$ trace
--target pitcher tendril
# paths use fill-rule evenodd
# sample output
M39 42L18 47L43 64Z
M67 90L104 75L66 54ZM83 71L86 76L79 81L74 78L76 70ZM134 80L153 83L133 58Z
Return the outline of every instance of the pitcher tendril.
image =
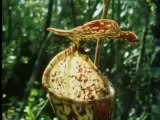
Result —
M103 40L107 39L112 40L118 39L116 40L122 40L130 42L136 42L138 41L138 37L137 36L134 32L122 31L121 30L119 26L116 21L108 19L98 19L100 20L96 20L89 22L88 22L81 26L79 26L69 30L66 30L54 28L48 28L49 31L52 32L57 35L65 37L69 39L74 43L78 46L80 41L97 40Z

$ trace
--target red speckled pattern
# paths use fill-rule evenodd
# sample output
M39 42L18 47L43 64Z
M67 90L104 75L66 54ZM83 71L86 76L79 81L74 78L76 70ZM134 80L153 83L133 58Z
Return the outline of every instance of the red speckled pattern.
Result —
M72 46L72 47L65 50L60 53L53 58L45 70L43 75L42 78L42 83L49 93L52 106L57 116L63 120L65 119L68 120L74 119L77 120L110 120L111 118L112 101L114 94L114 90L111 83L110 82L96 67L88 57L88 56L82 54L78 52L74 46ZM105 118L107 119L103 119L102 116Z
M43 85L56 94L60 96L67 97L77 101L87 101L102 98L108 97L110 94L110 89L108 86L110 83L100 72L94 65L88 57L88 56L82 54L72 48L70 48L57 55L50 63L44 73L43 77ZM73 51L69 50L72 49Z
M104 39L114 40L116 39L121 40L125 40L129 42L137 42L138 40L138 38L135 33L131 32L123 31L120 30L119 26L116 21L108 19L99 19L101 20L96 20L88 22L81 26L76 27L70 30L65 30L54 28L48 28L49 31L54 33L55 34L66 37L71 40L78 45L79 41L86 40L84 41L91 40L99 40Z

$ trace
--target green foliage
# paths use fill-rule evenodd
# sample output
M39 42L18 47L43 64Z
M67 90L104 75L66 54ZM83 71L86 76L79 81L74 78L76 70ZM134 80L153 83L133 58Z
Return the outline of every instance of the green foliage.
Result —
M160 50L159 43L155 35L156 31L152 28L157 25L156 19L157 19L156 9L158 5L154 0L146 0L146 2L139 0L130 1L126 0L121 0L119 5L119 0L111 0L108 18L118 21L122 30L133 31L139 36L139 43L136 45L131 45L125 42L111 41L104 42L102 48L101 52L100 69L112 82L116 92L114 110L114 120L156 120L160 119L159 111L160 99L159 85L160 81L160 66L159 62ZM2 108L3 109L2 118L5 120L15 119L20 112L20 107L23 102L23 97L27 89L30 91L29 96L26 100L27 102L21 116L22 119L30 120L34 120L44 104L46 100L46 91L42 88L41 81L41 77L44 69L52 58L59 52L68 47L71 44L63 38L52 36L42 52L42 63L36 72L38 72L31 87L27 88L27 85L31 75L34 71L33 69L41 47L46 40L45 36L47 32L45 26L48 13L48 8L49 0L18 0L20 1L12 0L3 0L2 23L2 31L3 35L2 40L2 55L3 59L2 64L3 76L2 85L3 83ZM101 15L103 4L102 6L102 1L90 0L74 0L73 4L65 0L54 0L52 7L52 14L51 23L49 26L53 27L68 29L82 24L93 19L99 19ZM49 119L53 118L51 109L44 108L39 117L40 120ZM94 55L95 43L87 43L86 46L88 49L88 55L93 59Z

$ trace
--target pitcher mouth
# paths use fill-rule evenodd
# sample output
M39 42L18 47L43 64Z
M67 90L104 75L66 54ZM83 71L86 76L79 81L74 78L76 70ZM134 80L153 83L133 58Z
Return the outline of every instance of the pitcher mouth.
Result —
M52 101L52 98L54 102L54 99L61 99L59 100L72 103L79 104L89 104L97 102L103 102L112 101L113 96L107 95L109 96L97 99L83 100L76 100L68 97L62 96L60 96L52 92L49 92L49 97Z

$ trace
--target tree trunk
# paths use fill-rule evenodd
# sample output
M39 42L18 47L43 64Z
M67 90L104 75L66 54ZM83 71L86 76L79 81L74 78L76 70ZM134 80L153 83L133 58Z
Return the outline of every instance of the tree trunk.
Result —
M35 64L33 70L33 71L27 84L23 98L23 100L21 101L23 101L20 107L20 111L18 115L16 116L16 120L19 120L21 118L23 111L24 108L28 100L29 94L30 96L30 91L33 86L33 82L37 79L37 76L39 71L40 65L41 67L43 57L45 50L46 47L49 39L51 35L47 36L49 37L47 39L46 37L48 33L46 31L47 27L49 27L51 20L52 12L53 0L49 0L48 9L48 13L46 19L46 21L44 29L44 33L45 33L43 42L40 48L37 59L35 62Z

